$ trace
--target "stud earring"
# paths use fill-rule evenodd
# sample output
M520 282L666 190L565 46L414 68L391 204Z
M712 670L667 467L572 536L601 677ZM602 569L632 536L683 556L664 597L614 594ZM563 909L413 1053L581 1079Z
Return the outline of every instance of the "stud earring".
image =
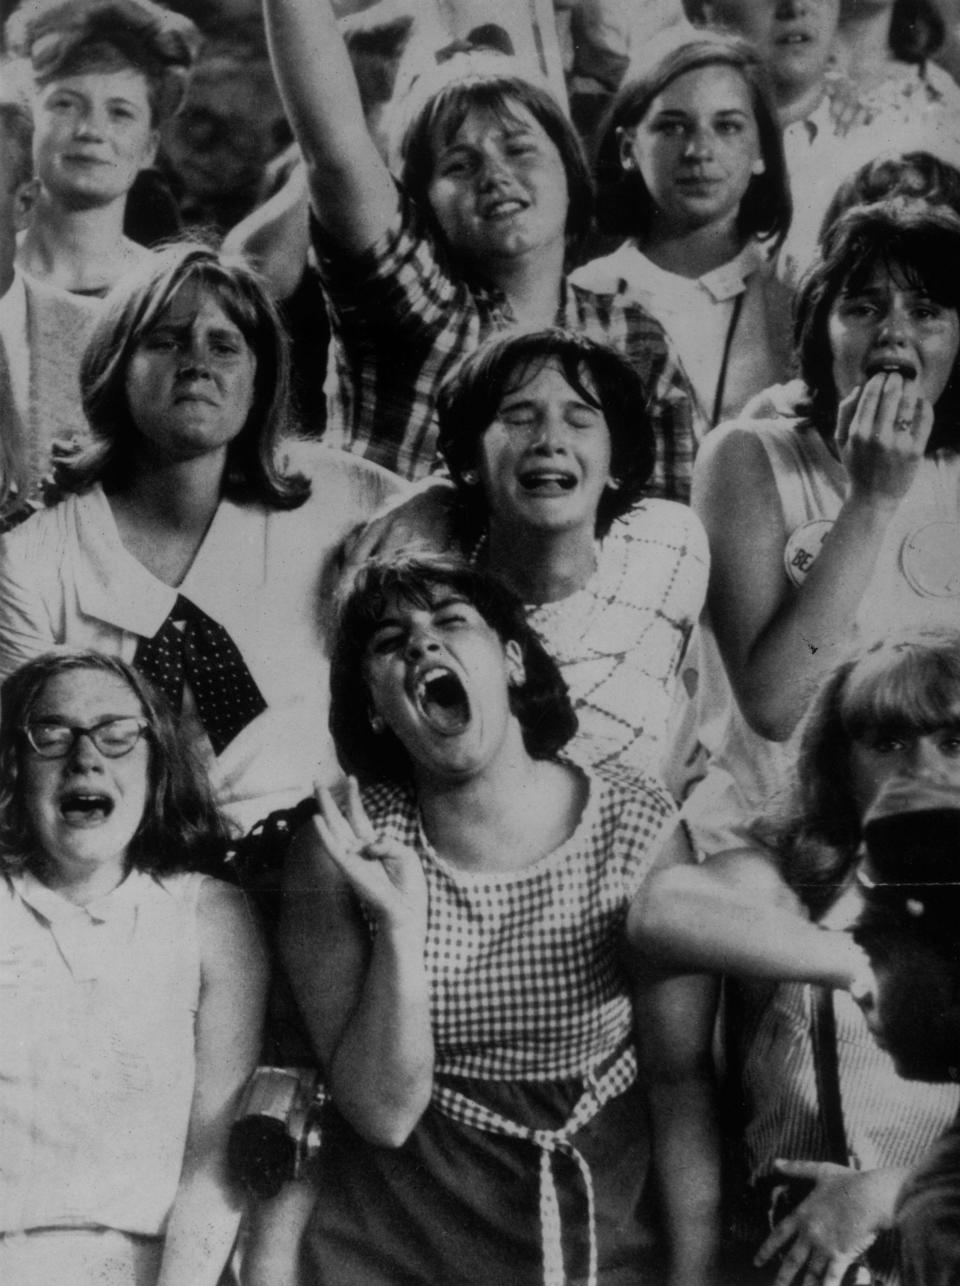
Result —
M751 166L751 174L755 176L760 176L766 172L766 166L764 160L761 158L757 158Z
M385 730L385 722L382 716L373 712L369 717L370 726L374 734L379 735Z
M473 486L477 485L479 478L478 471L471 469L462 471L461 476L462 480L466 486Z

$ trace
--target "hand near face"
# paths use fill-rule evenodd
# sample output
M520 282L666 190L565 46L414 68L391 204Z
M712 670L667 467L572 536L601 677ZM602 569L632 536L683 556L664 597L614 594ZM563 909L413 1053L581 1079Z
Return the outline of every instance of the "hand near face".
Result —
M889 371L875 374L851 391L839 404L835 439L851 482L852 493L881 502L896 504L903 498L912 484L927 446L934 420L933 406L921 395L917 380Z
M328 789L320 787L316 793L321 812L313 820L321 845L369 912L383 929L412 932L422 937L426 931L428 898L425 878L419 857L413 849L377 836L363 808L356 779L349 778L345 812L339 808Z

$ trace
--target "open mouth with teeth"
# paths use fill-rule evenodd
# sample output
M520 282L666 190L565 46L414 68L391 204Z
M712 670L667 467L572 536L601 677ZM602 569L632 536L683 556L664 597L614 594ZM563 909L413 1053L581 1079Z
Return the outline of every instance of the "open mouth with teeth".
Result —
M414 695L418 710L430 727L446 736L456 735L466 728L470 720L470 704L465 688L458 677L451 671L443 667L434 667L422 674L417 681Z
M865 370L867 377L882 373L898 373L905 379L915 379L918 373L915 365L904 359L879 359L868 364Z
M500 219L506 219L520 213L526 209L525 203L516 198L500 199L490 204L484 209L483 216L486 220L493 221Z
M95 824L105 821L113 811L114 803L107 795L97 792L70 791L64 794L60 801L60 814L69 825L81 826Z
M537 495L557 495L564 494L574 489L577 481L573 475L563 471L553 470L537 470L521 474L518 479L520 487L526 492Z

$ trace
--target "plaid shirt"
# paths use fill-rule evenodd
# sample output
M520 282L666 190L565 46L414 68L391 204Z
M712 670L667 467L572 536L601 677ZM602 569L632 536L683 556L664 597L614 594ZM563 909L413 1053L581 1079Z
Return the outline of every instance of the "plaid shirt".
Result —
M413 790L387 784L364 789L364 805L376 833L415 849L421 857L429 890L429 918L425 951L438 1075L536 1081L586 1075L610 1059L630 1037L634 1027L630 990L621 959L622 938L628 906L645 879L675 815L673 801L655 779L610 767L589 771L590 795L573 836L546 857L520 870L478 874L460 872L437 855L423 834Z
M517 325L504 294L465 281L445 260L424 215L410 199L401 195L397 220L378 242L359 255L347 256L327 240L315 220L312 231L332 328L327 377L327 444L359 453L409 479L425 476L436 463L436 392L441 382L458 361L491 334ZM662 326L637 303L626 303L622 295L602 295L564 281L555 324L609 344L627 357L651 391L648 406L656 438L656 461L647 494L687 502L695 450L689 384Z

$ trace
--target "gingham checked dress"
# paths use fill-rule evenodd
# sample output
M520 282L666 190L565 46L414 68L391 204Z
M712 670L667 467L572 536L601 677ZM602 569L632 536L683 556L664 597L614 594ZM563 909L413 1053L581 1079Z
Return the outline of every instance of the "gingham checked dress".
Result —
M465 873L439 858L423 835L413 790L384 784L364 791L364 804L377 832L417 849L426 873L430 901L426 953L436 1057L433 1101L405 1146L394 1151L367 1144L330 1108L318 1199L304 1254L310 1283L428 1283L432 1286L632 1282L645 1236L634 1214L648 1159L645 1110L638 1088L630 991L620 955L626 910L647 874L675 811L667 793L654 780L604 768L589 774L589 798L572 837L542 860L515 872Z

